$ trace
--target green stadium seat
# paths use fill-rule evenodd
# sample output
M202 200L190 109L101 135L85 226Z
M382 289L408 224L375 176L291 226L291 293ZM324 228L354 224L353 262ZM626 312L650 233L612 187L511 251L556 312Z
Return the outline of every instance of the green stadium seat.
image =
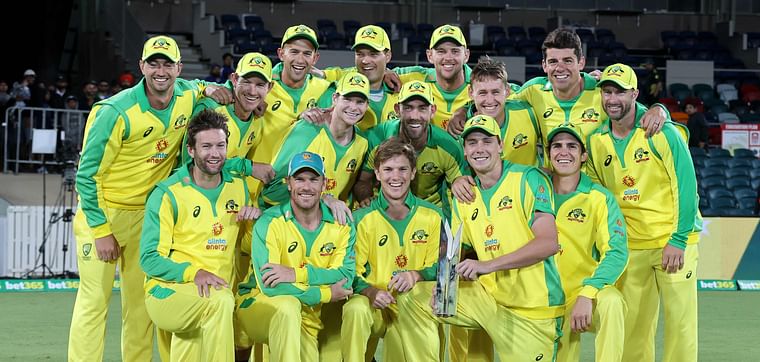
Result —
M727 158L708 158L704 160L704 166L707 167L721 167L719 168L727 167L727 164L729 159Z

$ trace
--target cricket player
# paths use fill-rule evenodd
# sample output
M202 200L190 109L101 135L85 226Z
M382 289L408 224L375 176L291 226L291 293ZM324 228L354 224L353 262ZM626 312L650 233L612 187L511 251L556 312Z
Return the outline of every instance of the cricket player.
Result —
M355 273L355 257L354 252L355 230L351 222L344 225L337 223L331 211L319 197L326 187L325 171L321 156L310 152L305 152L294 155L290 164L287 182L291 197L290 202L268 208L254 226L252 250L252 268L246 282L240 284L240 290L236 298L236 316L246 332L256 343L268 343L271 361L319 361L317 336L322 326L320 315L322 304L343 300L352 294L351 286Z
M350 201L350 193L356 179L361 171L361 167L368 149L368 140L359 134L357 125L363 118L368 109L370 93L370 83L366 76L353 72L345 75L338 83L336 91L333 96L333 110L329 124L313 124L303 120L296 123L285 137L279 150L275 151L274 163L275 177L263 190L261 196L263 202L270 206L288 202L290 198L285 180L288 174L288 165L294 154L307 151L321 155L325 164L326 192L334 198L346 202Z
M587 161L587 154L580 131L570 122L553 129L548 136L549 143L547 153L551 161L556 213L556 224L559 232L560 252L555 256L566 298L565 313L557 357L557 361L579 361L581 333L588 331L596 333L595 361L620 361L622 357L626 306L621 293L614 285L625 269L628 256L625 221L615 198L608 190L593 181L581 171L582 164Z
M227 153L227 120L225 116L211 110L204 110L193 117L188 125L187 148L192 162L179 168L175 174L158 184L147 200L140 247L140 264L147 277L145 284L145 304L149 315L159 329L172 333L170 355L171 361L234 361L233 324L234 298L231 286L234 270L234 251L240 221L251 220L261 214L259 210L251 207L246 182L223 169Z
M391 137L397 136L413 146L417 155L416 176L411 185L412 194L440 207L445 204L446 192L445 182L451 183L461 175L461 168L465 163L460 145L442 129L432 126L430 122L437 110L433 95L432 84L420 81L412 81L404 84L399 96L399 102L395 108L401 119L382 123L374 128L367 134L370 150L365 164L354 189L355 196L362 206L368 205L373 195L373 187L375 179L374 153L379 144Z
M405 343L405 352L410 361L431 361L437 359L440 341L436 338L438 322L469 328L483 328L494 343L497 354L502 361L553 361L560 333L564 296L553 255L559 250L550 181L542 172L533 167L515 164L501 159L502 145L498 123L491 116L479 115L468 120L463 133L465 156L476 177L475 201L469 205L454 200L452 207L452 231L463 225L462 243L476 252L478 260L466 258L456 266L456 271L464 278L475 282L459 282L456 316L436 319L433 315L430 304L433 286L428 283L421 283L409 293L397 297L400 315L408 314L411 318L401 320L400 330L403 341L425 341L421 343Z
M204 82L177 79L182 69L179 49L175 41L167 36L156 36L145 41L139 66L144 78L135 86L96 104L90 113L85 131L83 148L77 175L77 189L80 207L74 219L74 231L77 243L77 259L80 276L80 281L70 327L68 357L70 361L102 360L106 319L117 263L119 268L122 303L122 360L127 361L145 361L151 359L153 348L153 327L145 308L143 286L145 277L139 266L139 243L143 220L145 202L149 193L158 182L168 177L175 164L186 128L194 106L204 94L213 97L222 103L228 103L231 99L228 93L216 86L206 86Z
M397 137L393 137L380 144L375 154L375 174L381 185L380 193L368 207L358 210L355 217L357 225L356 248L357 277L354 282L354 294L343 307L342 348L344 361L372 361L379 338L383 338L383 358L387 361L405 361L398 326L399 314L395 297L412 289L418 281L435 281L443 215L438 207L415 196L410 192L411 181L415 176L415 152L412 146Z
M665 343L663 361L696 361L698 356L697 297L696 279L699 233L702 227L702 219L699 213L695 171L685 138L677 129L683 125L668 122L659 133L648 139L640 126L646 108L635 102L638 92L636 75L630 67L623 64L614 64L604 70L599 85L605 111L611 118L590 135L587 142L592 175L616 197L627 223L629 263L618 284L628 308L625 320L625 341L622 361L654 361L654 341L661 299L663 304Z

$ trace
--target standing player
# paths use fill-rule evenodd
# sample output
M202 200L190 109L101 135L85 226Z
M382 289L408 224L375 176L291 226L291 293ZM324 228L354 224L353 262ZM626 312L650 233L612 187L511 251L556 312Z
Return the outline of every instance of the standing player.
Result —
M430 122L437 110L434 101L431 84L419 81L412 81L404 84L399 96L399 102L395 108L401 119L380 124L368 133L370 149L365 165L354 189L355 196L360 205L368 205L372 197L375 177L374 170L374 153L379 144L391 137L397 136L406 142L411 144L417 154L417 172L411 186L412 193L416 196L440 207L444 204L446 188L444 182L452 183L457 177L461 176L461 168L464 162L461 146L442 129L432 126Z
M621 361L624 337L625 303L621 294L614 285L625 269L628 255L624 218L615 199L607 189L595 183L580 170L587 157L587 153L580 134L570 122L553 129L548 136L549 143L547 153L551 161L560 250L556 259L566 299L566 306L557 358L558 361L579 361L581 332L591 331L596 333L595 361Z
M404 341L425 341L418 344L405 343L405 354L410 360L428 361L437 359L440 340L436 338L437 322L468 328L483 328L493 341L501 361L553 360L563 312L564 297L553 256L558 250L552 195L549 180L537 168L510 163L501 159L502 145L499 126L490 116L476 116L467 121L463 134L465 155L476 176L477 185L475 201L469 205L454 201L452 207L452 229L457 230L462 225L462 243L476 251L478 260L466 259L457 264L456 270L462 277L476 282L460 282L458 291L456 316L437 319L433 316L430 306L432 286L428 283L418 285L412 292L397 298L400 315L408 314L410 318L401 319L400 332Z
M69 338L68 357L70 361L100 360L103 352L106 318L117 262L120 268L122 307L122 358L126 361L151 360L153 347L153 327L145 309L143 288L144 276L138 264L140 234L142 226L145 200L155 184L167 177L174 166L190 115L202 94L211 95L224 104L230 101L229 95L200 81L190 82L177 78L182 70L179 47L171 37L157 36L146 41L139 64L144 79L133 87L96 104L90 113L85 132L83 149L77 176L77 187L80 208L75 217L74 230L77 242L77 260L80 273L80 284L73 312Z
M145 303L148 313L158 328L173 334L170 355L171 361L234 361L233 326L234 297L230 286L234 270L234 250L240 220L250 220L259 215L260 211L249 206L249 196L245 181L222 170L227 154L227 120L222 114L205 109L192 118L188 126L188 152L193 161L181 167L174 175L158 184L148 197L140 248L140 264L147 277L145 284Z
M270 350L270 359L274 361L317 361L319 357L317 336L323 324L320 317L322 304L346 299L353 292L350 288L355 274L354 250L355 232L353 224L339 225L330 210L319 198L326 186L324 165L320 155L304 152L295 155L290 163L287 183L291 197L289 202L267 209L254 226L252 248L253 265L247 281L241 284L237 299L236 315L247 335L257 342L268 343Z
M684 126L672 123L666 124L660 133L648 139L640 127L645 108L634 101L638 95L636 74L629 66L617 63L606 68L599 83L605 111L610 117L587 141L593 174L615 195L627 222L629 256L628 268L618 283L628 307L625 322L625 340L623 361L654 361L654 340L661 298L663 302L665 333L664 361L696 361L698 348L696 271L698 256L698 241L702 223L699 212L695 173L690 154L683 136L676 128Z
M443 217L439 208L413 195L410 191L410 185L415 176L415 153L411 145L394 136L377 147L375 158L375 174L381 185L380 193L369 206L356 212L357 231L356 246L357 277L354 283L354 294L343 307L342 342L343 361L371 361L379 338L384 338L383 356L386 361L401 361L405 359L398 329L399 312L395 302L395 297L412 289L417 282L435 280L438 257L441 225Z

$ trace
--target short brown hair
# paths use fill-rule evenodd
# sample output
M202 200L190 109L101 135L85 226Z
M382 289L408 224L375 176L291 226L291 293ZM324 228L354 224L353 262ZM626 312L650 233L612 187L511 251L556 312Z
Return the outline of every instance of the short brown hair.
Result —
M542 50L543 58L546 59L546 52L548 48L559 49L573 49L578 61L582 56L582 43L579 36L572 30L565 28L558 28L549 33L542 44Z
M227 123L227 118L223 115L210 109L205 109L193 117L190 121L187 127L188 146L195 148L196 136L199 132L211 129L220 129L224 131L225 135L229 136L229 133Z
M392 137L381 143L376 151L374 161L374 169L379 170L381 164L397 156L402 155L406 157L409 161L412 169L416 168L416 155L413 147L408 143L402 140L398 137Z
M479 58L478 63L473 67L471 75L471 83L475 81L486 81L492 79L496 79L502 81L506 87L508 84L508 75L505 64L500 61L492 59L487 55Z

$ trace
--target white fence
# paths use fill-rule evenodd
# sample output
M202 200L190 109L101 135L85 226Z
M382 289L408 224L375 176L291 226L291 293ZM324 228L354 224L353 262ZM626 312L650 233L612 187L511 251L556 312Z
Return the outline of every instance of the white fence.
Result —
M43 206L9 206L7 210L6 238L0 245L0 256L4 259L0 266L0 276L22 277L37 267L31 275L42 275L42 255L39 250L43 242L43 226L46 230L47 240L45 247L45 254L46 263L50 270L45 271L45 276L52 274L58 275L67 272L77 272L76 253L76 244L73 234L72 222L65 222L61 219L51 224L51 215L56 214L59 218L65 210L51 206L45 207L45 214L43 218ZM67 243L68 251L64 253L64 247Z

